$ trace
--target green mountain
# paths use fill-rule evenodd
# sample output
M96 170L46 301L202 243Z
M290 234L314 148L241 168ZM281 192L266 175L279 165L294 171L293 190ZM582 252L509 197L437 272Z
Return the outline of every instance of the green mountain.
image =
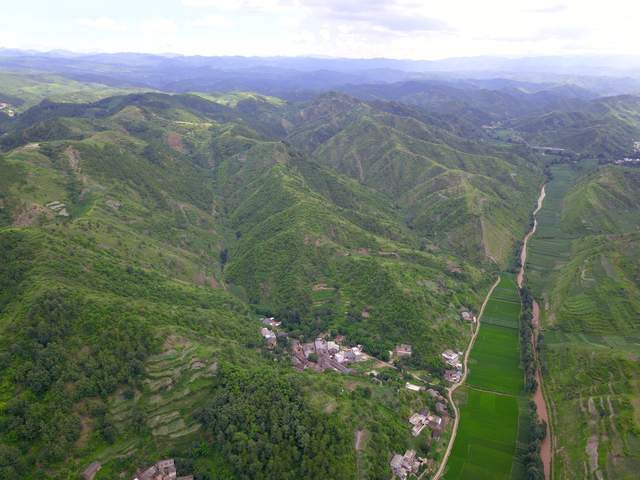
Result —
M463 307L477 308L491 280L483 262L443 247L406 225L404 209L387 193L343 175L292 145L289 120L305 110L296 106L249 94L234 102L191 95L137 94L104 99L90 104L43 103L3 123L0 190L0 292L0 363L0 466L3 476L26 478L74 478L93 460L103 465L97 478L114 478L165 456L177 457L179 469L212 478L387 477L390 453L416 447L437 460L447 439L429 453L411 435L405 419L432 400L405 390L403 373L369 360L350 375L295 373L285 352L286 340L272 352L263 347L257 313L276 313L291 337L313 338L319 332L343 333L350 345L361 343L367 353L384 359L397 343L413 344L411 368L437 383L442 345L462 349L469 332L458 316ZM375 381L363 373L375 367L385 372ZM234 408L219 409L225 398L235 398ZM279 462L264 461L275 454Z
M407 419L416 411L435 408L435 398L405 388L408 381L444 392L442 350L464 350L472 333L459 314L467 308L477 312L498 270L513 269L515 251L531 221L531 212L545 175L553 177L532 244L527 279L544 312L541 354L557 446L553 478L575 478L587 470L620 479L637 468L637 367L639 178L637 169L596 165L595 161L566 162L482 131L483 122L500 120L531 144L562 146L592 158L628 150L636 139L636 96L589 100L579 93L469 92L457 103L449 90L409 101L411 90L377 96L378 88L368 87L368 102L340 93L326 93L300 103L248 92L169 94L105 89L100 85L15 75L0 92L19 112L0 120L0 478L75 478L94 460L102 465L96 480L132 477L137 469L164 457L176 458L179 471L199 478L388 478L391 455L411 448L438 465L448 444L451 423L433 442L412 436ZM294 339L308 342L323 334L344 337L345 345L361 345L369 358L346 373L294 370L289 352ZM282 319L281 335L270 350L260 334L264 314ZM413 355L389 365L390 350L410 343Z
M519 119L514 122L514 128L518 131L532 144L543 146L565 148L589 158L598 157L607 160L616 160L624 156L630 156L633 150L633 145L640 137L640 97L628 95L608 97L591 101L586 107L571 111L557 111L535 117Z
M404 213L407 225L417 233L437 245L473 260L492 259L501 265L506 264L528 218L530 208L541 175L535 163L516 147L487 145L467 140L440 126L421 122L412 116L391 113L339 94L326 94L294 115L287 140L307 152L319 163L329 166L390 197Z

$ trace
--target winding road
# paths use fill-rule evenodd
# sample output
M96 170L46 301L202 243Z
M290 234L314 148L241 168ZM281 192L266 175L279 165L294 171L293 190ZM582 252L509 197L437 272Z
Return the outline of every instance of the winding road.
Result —
M463 364L463 375L460 382L452 385L447 389L448 401L453 408L455 413L454 422L450 439L446 450L437 472L434 474L433 479L437 480L441 478L445 468L456 438L460 417L459 409L453 400L453 394L457 388L461 386L465 381L467 376L468 370L467 364L469 355L472 349L480 329L481 319L487 304L493 292L500 282L501 278L499 275L497 280L491 287L484 300L477 318L477 323L473 334L465 352Z
M461 381L447 389L448 399L455 412L454 424L448 446L437 471L433 476L433 480L441 480L456 438L460 417L459 410L453 399L453 395L456 389L465 383L468 371L467 361L480 329L482 315L493 292L501 280L500 275L487 294L482 305L478 318L477 324L464 355L464 372ZM522 288L524 283L528 241L537 229L537 220L536 216L542 207L546 194L545 186L543 184L537 202L537 208L533 211L534 221L533 226L525 236L520 256L521 266L516 278L518 287ZM549 425L549 417L542 391L542 379L538 368L536 374L538 388L533 398L536 404L539 417ZM541 456L544 467L545 479L550 479L551 459L551 436L548 429L547 435L541 446ZM533 310L533 323L535 330L533 338L534 348L537 341L539 321L539 305L534 301Z

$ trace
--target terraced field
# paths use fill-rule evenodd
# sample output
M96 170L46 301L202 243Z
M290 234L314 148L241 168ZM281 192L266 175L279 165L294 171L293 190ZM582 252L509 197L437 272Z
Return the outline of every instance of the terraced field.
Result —
M547 188L544 205L537 215L538 223L536 234L529 240L527 263L527 283L536 291L541 291L551 272L560 268L570 260L571 242L575 237L562 230L561 226L563 205L565 194L575 181L577 174L569 165L559 165L551 168L553 179Z
M611 176L624 176L626 171L613 172L607 167L596 170L588 163L584 165L559 165L552 168L553 179L548 185L546 202L539 215L539 232L532 238L527 266L529 283L535 296L540 300L543 326L542 353L544 386L553 429L553 479L591 478L606 479L636 478L640 463L639 421L640 417L640 376L637 360L640 354L640 292L637 281L639 269L640 235L631 232L638 227L630 224L633 216L621 206L615 215L607 214L613 190L593 187L604 183ZM632 189L616 192L616 198L637 199L638 192ZM576 194L579 190L593 194L589 199L590 209L583 209L584 197ZM615 218L625 218L624 224L616 225ZM632 209L635 201L627 200ZM600 212L592 217L590 211Z
M217 368L217 362L211 358L211 352L198 347L187 340L179 337L173 337L168 340L166 350L148 360L143 391L138 393L138 397L128 401L119 395L112 401L111 412L117 424L123 428L130 422L134 404L143 409L145 422L153 437L163 437L178 438L196 432L200 427L191 414L193 404L204 398L203 387L208 385Z
M484 311L481 328L468 361L469 374L466 385L456 393L456 402L460 407L460 425L444 478L448 480L477 479L505 479L518 478L522 473L517 455L519 444L521 416L526 409L523 393L523 372L520 366L518 325L520 312L520 302L514 279L510 276L504 276L495 290Z

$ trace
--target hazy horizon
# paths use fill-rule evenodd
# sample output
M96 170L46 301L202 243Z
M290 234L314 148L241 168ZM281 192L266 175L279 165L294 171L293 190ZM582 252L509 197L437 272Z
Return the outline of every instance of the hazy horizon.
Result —
M114 0L108 4L67 0L53 4L42 0L24 0L3 12L5 21L0 37L0 47L39 51L66 50L82 53L107 53L140 52L153 54L196 55L210 56L311 57L423 60L492 56L516 58L522 57L592 55L627 55L636 53L635 28L640 6L621 0L612 0L605 5L595 1L551 0L510 2L503 0L443 2L424 3L413 0L326 0L167 0L159 2Z

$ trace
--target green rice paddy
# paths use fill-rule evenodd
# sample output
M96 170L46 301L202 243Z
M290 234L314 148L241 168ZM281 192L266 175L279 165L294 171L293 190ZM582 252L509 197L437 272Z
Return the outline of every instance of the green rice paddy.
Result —
M479 480L510 479L518 434L519 403L516 397L481 391L471 388L465 388L458 400L460 404L460 425L453 449L449 459L445 479L452 480L472 479Z
M482 320L482 325L468 361L469 373L467 379L467 385L480 389L513 395L519 395L523 389L523 372L520 367L519 338L518 324L521 306L519 297L513 277L504 276L487 304Z
M522 411L523 372L520 366L519 343L519 332L520 298L513 277L504 276L494 291L481 319L482 325L468 361L469 372L466 384L459 392L457 400L460 410L460 424L445 476L446 480L481 479L510 479L519 468L516 454L518 446L519 424Z

